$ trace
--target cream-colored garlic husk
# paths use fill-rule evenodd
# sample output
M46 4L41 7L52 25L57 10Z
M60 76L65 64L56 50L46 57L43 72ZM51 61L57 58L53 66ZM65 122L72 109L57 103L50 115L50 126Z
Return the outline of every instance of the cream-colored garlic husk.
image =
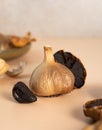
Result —
M0 75L1 75L7 72L9 68L9 66L6 62L6 61L0 58Z
M62 94L70 92L72 89L73 91L74 85L74 81L75 81L74 77L72 73L68 68L63 65L59 63L57 63L55 62L53 54L52 49L51 47L44 47L44 59L42 63L35 69L31 76L30 81L30 86L34 93L39 96L50 96Z

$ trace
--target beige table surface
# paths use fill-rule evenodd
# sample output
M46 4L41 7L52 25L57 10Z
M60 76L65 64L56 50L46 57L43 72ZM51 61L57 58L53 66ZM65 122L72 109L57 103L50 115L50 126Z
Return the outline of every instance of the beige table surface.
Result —
M26 63L25 69L23 73L17 77L16 78L12 78L8 77L5 75L0 78L0 130L81 130L89 124L90 120L90 119L84 116L83 111L83 105L86 101L97 98L101 98L102 92L102 43L102 39L44 39L38 38L37 42L32 44L32 46L29 52L23 56L14 60L10 61L8 61L10 65L15 65L21 60L25 61ZM29 82L30 76L32 72L35 68L43 59L43 46L45 45L49 45L53 47L53 51L55 52L59 50L59 49L63 49L66 51L72 52L75 55L80 58L87 70L87 76L86 83L81 89L77 89L68 94L62 96L50 98L45 98L39 97L37 101L33 103L29 104L20 104L15 101L12 96L12 91L13 85L19 81L22 81L29 85Z

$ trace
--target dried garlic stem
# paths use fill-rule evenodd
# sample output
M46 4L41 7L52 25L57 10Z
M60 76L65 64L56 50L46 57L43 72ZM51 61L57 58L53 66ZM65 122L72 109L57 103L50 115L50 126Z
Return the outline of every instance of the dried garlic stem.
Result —
M52 48L50 47L44 47L44 62L54 62L54 58Z

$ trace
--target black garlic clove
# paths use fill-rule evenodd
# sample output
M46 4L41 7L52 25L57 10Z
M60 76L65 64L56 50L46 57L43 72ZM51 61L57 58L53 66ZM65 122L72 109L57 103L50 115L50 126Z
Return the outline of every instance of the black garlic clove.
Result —
M87 73L86 75L86 70L84 66L80 60L80 59L73 55L73 54L69 52L65 52L62 50L57 51L54 55L55 61L60 63L64 65L69 69L70 69L70 71L74 74L75 78L75 83L74 84L76 88L80 88L84 85L86 77Z
M12 94L16 101L20 103L31 103L37 101L37 98L29 88L22 82L17 82L19 83L16 83L12 90Z
M90 117L95 121L97 121L101 119L102 119L102 99L97 99L89 101L84 104L83 109L85 116Z

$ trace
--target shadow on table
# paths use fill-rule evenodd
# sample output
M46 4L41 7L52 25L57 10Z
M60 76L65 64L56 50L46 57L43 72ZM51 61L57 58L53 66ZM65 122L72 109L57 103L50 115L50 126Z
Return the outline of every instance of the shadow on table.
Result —
M79 106L80 107L77 107L73 109L71 115L72 113L72 115L76 120L80 120L81 122L85 122L89 124L92 123L92 120L84 115L83 109Z
M9 92L5 92L2 94L5 99L11 101L11 102L15 102L15 100L13 98L12 94Z
M91 87L89 87L88 91L87 91L89 95L96 99L97 98L102 98L102 86L96 85L91 85Z

